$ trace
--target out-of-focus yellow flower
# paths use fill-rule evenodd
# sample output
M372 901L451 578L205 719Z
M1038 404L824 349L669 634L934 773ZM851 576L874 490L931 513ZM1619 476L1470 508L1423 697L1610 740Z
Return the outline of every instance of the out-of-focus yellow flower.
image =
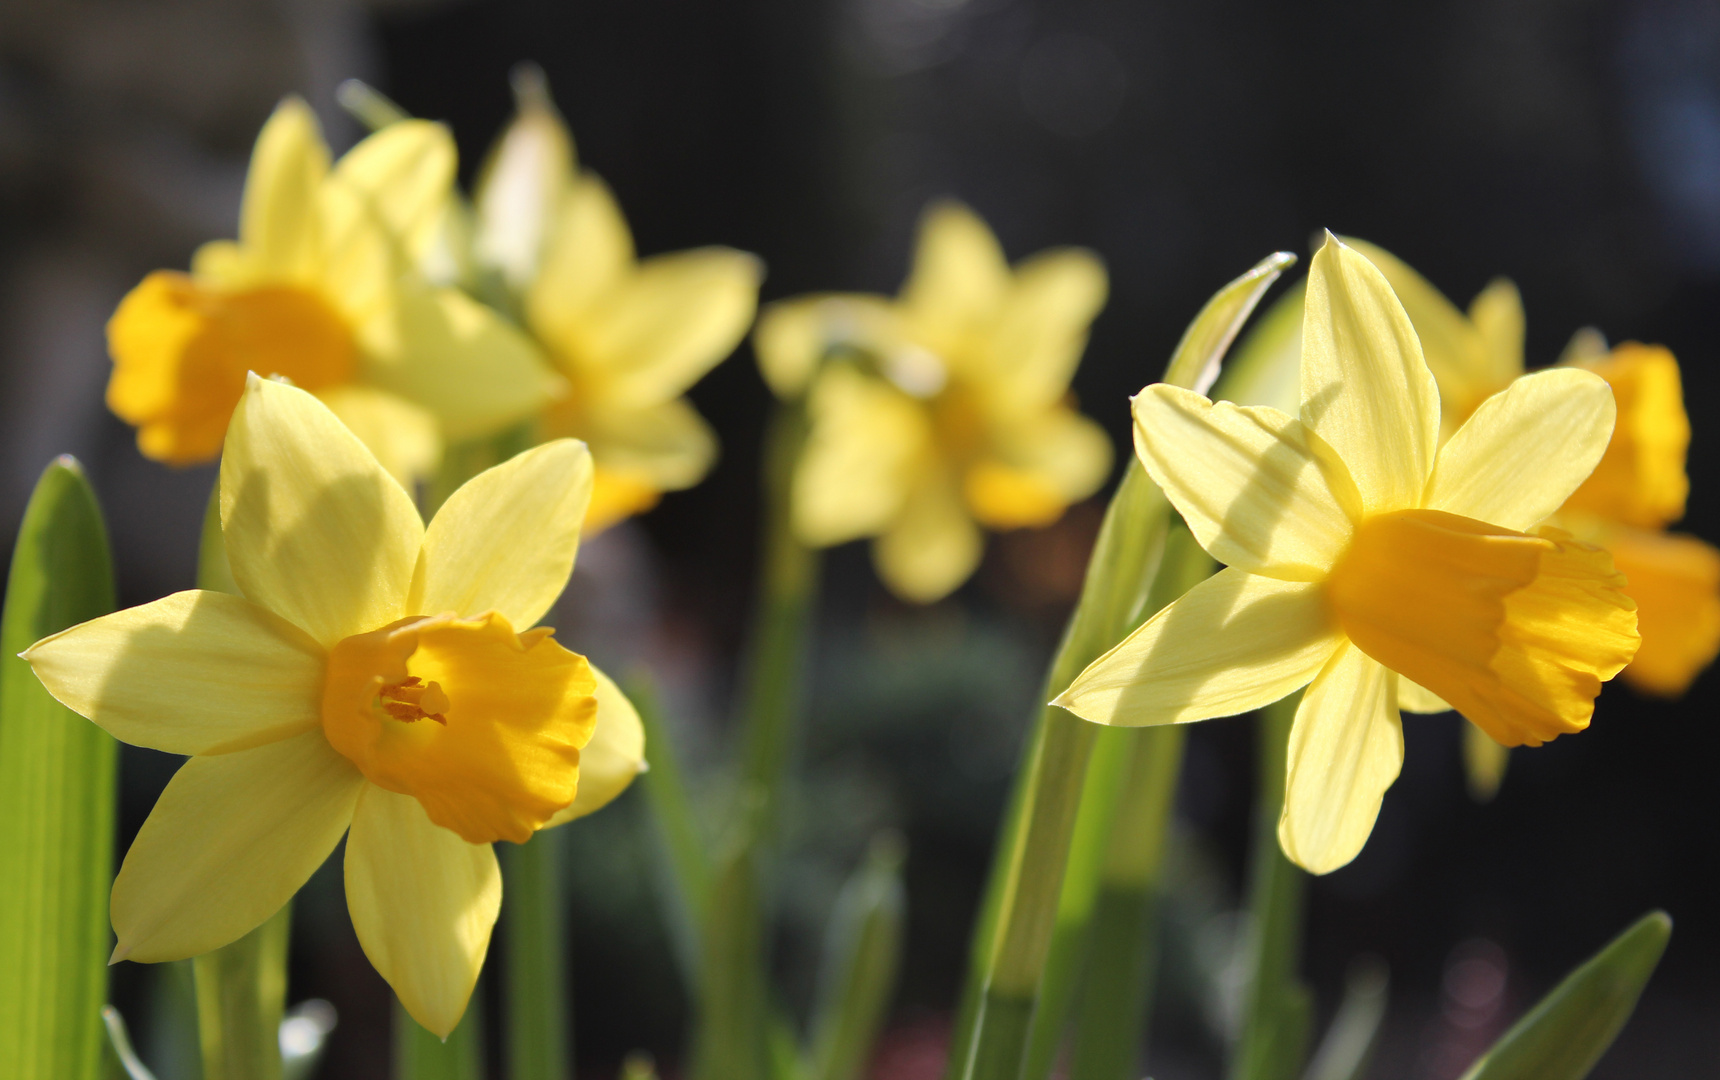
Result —
M534 831L595 810L621 791L642 768L643 736L638 716L610 680L535 624L559 595L571 571L591 482L589 452L575 440L554 441L481 474L454 493L426 529L409 497L347 428L309 393L252 376L229 428L221 468L221 520L232 573L244 596L192 590L82 624L33 645L24 655L53 696L125 742L191 757L167 787L126 856L111 896L117 960L170 961L221 947L259 925L292 896L346 833L346 890L352 921L366 953L419 1023L446 1037L465 1010L499 908L501 885L491 841L526 841Z
M442 218L455 170L454 146L444 127L423 121L402 121L364 140L333 165L314 117L302 100L288 98L259 134L247 179L237 241L214 241L197 250L191 274L156 270L123 299L107 327L114 368L107 395L110 409L137 428L140 451L153 459L181 466L209 460L220 451L229 416L243 391L247 371L284 376L322 399L403 483L434 466L442 439L480 435L530 415L561 391L561 380L543 365L530 342L487 308L456 290L430 287L413 270Z
M540 415L542 438L576 436L590 444L596 476L586 528L589 534L655 505L663 493L698 484L714 462L718 446L711 430L683 395L694 383L733 351L753 320L763 267L755 255L714 246L639 260L627 223L607 186L596 175L576 167L572 140L538 77L519 82L519 113L491 153L474 196L475 224L471 254L478 273L498 280L571 388Z
M1663 696L1680 696L1720 650L1720 551L1695 537L1664 534L1662 530L1684 516L1688 485L1685 465L1691 430L1683 402L1679 364L1667 348L1626 342L1608 351L1597 333L1578 334L1560 363L1596 372L1610 384L1617 402L1618 418L1610 445L1594 472L1559 510L1554 522L1583 540L1608 547L1627 580L1626 591L1638 604L1643 645L1623 677L1639 690ZM1501 278L1475 299L1467 319L1438 290L1400 260L1373 245L1352 242L1382 270L1410 314L1441 392L1443 418L1447 433L1523 373L1524 316L1514 286ZM1468 752L1469 761L1487 761L1501 752L1474 745ZM1497 786L1483 778L1471 780L1478 793ZM1501 777L1504 766L1489 764L1482 773Z
M1137 453L1203 546L1228 567L1175 602L1083 672L1055 702L1090 721L1134 726L1192 721L1255 709L1308 684L1291 733L1280 843L1289 859L1318 874L1343 866L1360 851L1403 760L1400 707L1446 700L1499 743L1535 745L1587 725L1601 684L1623 668L1637 648L1636 613L1606 552L1557 532L1527 533L1578 488L1605 451L1615 417L1605 381L1585 371L1556 370L1525 377L1485 402L1444 445L1440 445L1440 398L1409 319L1384 277L1365 257L1330 238L1313 259L1306 292L1298 418L1268 407L1239 407L1161 384L1148 387L1134 401Z
M1043 252L1011 268L990 229L966 207L946 202L932 206L922 221L912 274L897 298L842 294L810 296L769 305L754 338L764 378L786 400L805 394L810 431L793 483L794 527L804 542L819 547L872 536L874 561L885 584L905 599L926 603L944 597L970 576L983 553L981 526L1003 529L1048 525L1104 483L1113 457L1104 431L1074 408L1068 386L1107 290L1105 270L1093 253L1075 248Z

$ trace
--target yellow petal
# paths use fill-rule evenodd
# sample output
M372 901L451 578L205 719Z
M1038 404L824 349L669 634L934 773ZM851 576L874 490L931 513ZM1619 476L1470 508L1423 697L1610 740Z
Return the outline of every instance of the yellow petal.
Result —
M476 184L473 201L477 222L475 252L481 261L501 269L505 282L517 289L525 287L536 275L560 203L566 190L575 182L573 143L567 129L548 98L547 89L540 86L520 97L518 114L492 148Z
M578 792L573 803L553 817L545 827L554 827L601 809L624 791L635 777L646 770L644 729L637 712L630 701L607 675L592 664L591 671L596 681L597 721L591 740L581 749Z
M1397 704L1401 711L1425 714L1434 714L1452 711L1452 706L1436 695L1407 678L1400 675L1398 681Z
M1109 437L1097 424L1069 407L1055 407L1022 417L999 432L992 453L969 468L964 479L964 493L970 509L981 523L993 529L1045 526L1057 520L1068 506L1096 492L1109 474L1113 455Z
M1330 237L1312 259L1307 291L1301 383L1301 420L1333 448L1349 469L1368 514L1419 505L1438 445L1440 397L1409 318L1379 270L1361 254Z
M983 221L966 206L948 201L930 205L921 220L913 269L901 292L901 307L932 351L946 354L959 351L966 337L984 329L999 313L1011 289L1011 274L998 241Z
M114 958L148 962L182 959L226 945L262 923L280 909L333 850L351 820L363 781L357 770L315 731L248 750L187 760L168 784L126 855L112 889L111 912L118 943Z
M905 347L902 329L894 304L882 297L860 294L823 294L772 303L762 308L754 334L754 349L763 377L777 395L788 400L799 396L833 350L854 349L885 357Z
M426 530L419 570L408 609L418 612L454 612L469 616L496 610L518 628L535 626L561 594L572 571L592 485L591 456L585 445L574 440L556 440L517 456L474 477L447 499Z
M942 598L964 583L980 562L985 538L966 510L959 487L941 467L932 467L910 487L900 513L872 546L874 566L882 580L896 595L911 602L927 604Z
M455 289L419 287L402 290L391 312L360 327L360 339L366 350L365 376L374 384L420 404L440 418L447 439L457 440L487 435L536 413L565 390L565 383L546 364L536 347L497 313Z
M1222 563L1287 580L1314 580L1325 574L1343 550L1361 513L1358 496L1341 460L1300 422L1270 407L1238 407L1227 402L1213 403L1191 391L1156 383L1133 398L1135 444L1142 463L1186 520L1199 543Z
M1007 299L992 334L995 369L988 391L1018 406L1050 406L1063 397L1087 342L1089 324L1105 303L1108 286L1104 265L1095 254L1084 249L1062 249L1040 253L1019 264Z
M1518 378L1504 391L1486 400L1440 450L1422 505L1517 530L1529 530L1558 509L1595 469L1611 437L1615 413L1613 396L1603 380L1586 372L1557 368Z
M1409 317L1420 340L1426 364L1437 382L1446 431L1455 430L1484 399L1501 390L1523 370L1520 339L1514 367L1495 358L1488 339L1462 312L1420 274L1382 248L1348 237L1343 242L1368 258L1385 276ZM1500 314L1502 297L1496 295L1482 305L1489 319ZM1495 318L1492 328L1499 339L1504 337L1500 319Z
M399 237L389 230L374 200L353 186L333 180L324 184L317 194L317 210L323 241L318 283L323 291L336 302L347 323L358 328L392 313L402 282L412 277L412 268Z
M821 547L883 532L901 511L918 468L931 452L932 427L924 407L886 382L862 374L849 364L830 366L813 386L807 404L810 431L794 476L792 508L795 531L804 543Z
M1637 649L1636 614L1605 551L1560 535L1532 536L1439 511L1415 509L1368 519L1327 583L1328 600L1347 636L1367 654L1434 693L1505 745L1534 745L1587 726L1600 685L1625 666Z
M1684 693L1698 674L1713 662L1720 649L1720 550L1694 536L1649 532L1620 527L1609 530L1602 541L1627 581L1623 591L1636 602L1642 646L1622 675L1640 691L1673 698Z
M342 157L333 171L336 179L361 193L414 261L425 255L441 223L452 192L456 163L454 140L444 125L423 120L410 119L396 122L362 140Z
M1620 345L1605 359L1585 362L1581 366L1605 378L1618 402L1618 418L1609 447L1587 482L1570 497L1565 509L1593 515L1640 528L1660 528L1683 516L1689 485L1684 466L1690 438L1690 424L1684 407L1678 363L1668 349L1629 342Z
M626 471L593 467L591 498L587 508L582 535L588 539L630 517L649 511L661 501L662 491L649 476Z
M600 310L593 312L579 335L585 366L602 380L605 396L624 408L655 405L676 398L733 350L752 323L763 266L755 256L729 249L709 248L649 258L607 297Z
M314 114L300 97L284 98L259 133L247 175L240 217L240 239L254 273L282 280L305 281L315 270L322 238L317 227L315 204L318 192L329 170L329 155Z
M1395 675L1352 645L1337 652L1312 683L1298 708L1289 742L1284 806L1277 833L1285 856L1310 873L1323 874L1346 865L1359 853L1371 832L1385 792L1400 773L1403 755L1401 722L1395 704Z
M428 1030L446 1039L464 1013L484 959L501 900L502 884L494 853L488 844L471 844L431 822L416 800L366 784L353 819L345 857L346 896L353 925L367 958L393 989L408 1013Z
M1195 721L1245 712L1280 699L1313 679L1342 641L1317 584L1281 581L1227 568L1192 589L1090 665L1053 703L1093 722L1130 727Z
M394 394L369 387L349 384L318 393L318 397L368 448L387 472L409 492L417 481L430 475L440 461L442 450L440 434L435 418L429 412Z
M659 491L687 489L701 481L717 458L716 434L686 399L672 399L657 405L640 408L593 408L565 426L557 424L555 410L545 418L545 433L576 436L588 442L598 468L630 477Z
M1510 749L1494 740L1474 724L1464 723L1462 727L1462 748L1467 784L1471 796L1475 801L1483 803L1491 801L1497 793L1508 765Z
M123 742L176 754L220 754L266 744L316 728L326 655L321 646L292 624L243 598L208 591L186 591L75 626L38 642L23 654L51 694L65 706L87 717Z
M1471 301L1469 318L1486 347L1488 377L1497 385L1503 386L1523 373L1524 363L1525 317L1518 289L1511 280L1502 277L1494 280Z
M300 389L252 376L232 422L221 464L221 513L228 555L234 578L246 597L299 626L324 646L393 621L402 614L424 530L412 500L359 441L321 402Z
M607 186L593 174L584 174L558 195L558 202L536 277L530 280L525 302L528 322L536 333L560 354L564 363L582 364L583 332L594 306L608 296L631 272L634 261L633 243L626 221Z
M222 289L239 289L255 283L250 260L244 248L233 240L213 240L200 245L193 254L191 262L191 274L201 286Z

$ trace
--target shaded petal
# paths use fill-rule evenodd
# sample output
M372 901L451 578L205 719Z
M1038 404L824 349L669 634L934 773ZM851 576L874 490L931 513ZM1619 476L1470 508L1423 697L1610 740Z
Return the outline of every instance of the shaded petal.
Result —
M252 376L230 425L221 465L221 506L223 530L234 578L246 597L291 621L328 648L344 637L382 626L402 615L424 530L413 502L356 437L315 397L294 387Z
M1468 788L1471 796L1477 802L1489 802L1496 795L1508 766L1510 749L1494 740L1475 724L1464 723L1462 733L1462 751Z
M589 443L597 467L617 479L628 478L657 490L681 490L699 483L717 458L718 448L715 433L686 399L673 399L654 406L594 410L574 432Z
M593 306L617 287L634 264L634 247L627 224L607 185L589 172L570 185L560 197L537 276L531 280L525 301L528 322L536 333L561 353L561 362L581 366L581 333Z
M1156 383L1133 398L1136 451L1154 481L1165 491L1203 547L1223 564L1289 580L1314 580L1329 570L1348 542L1360 510L1359 497L1340 460L1298 420L1265 406L1241 407L1225 402L1214 403L1191 391Z
M479 973L500 906L502 886L497 861L489 844L469 844L451 831L432 824L418 800L366 784L354 816L345 856L346 895L353 925L367 958L393 989L408 1013L428 1030L446 1039L463 1015Z
M315 208L319 190L329 170L329 154L314 114L301 98L293 95L283 100L260 131L249 165L241 209L239 235L251 270L256 276L301 281L309 277L316 266L321 238L317 229Z
M1624 592L1636 602L1641 646L1622 676L1638 690L1665 697L1680 696L1720 652L1720 550L1695 536L1650 532L1616 526L1600 537L1626 581Z
M591 739L580 751L578 790L574 802L552 818L544 828L554 827L601 809L624 791L635 777L646 770L644 729L636 709L616 684L594 665L589 668L596 681L597 715L596 727Z
M986 224L967 207L951 200L930 205L921 220L912 272L901 293L901 303L916 329L934 351L945 352L957 347L965 335L979 331L997 316L1011 288L1011 274L1000 245Z
M331 853L351 820L364 781L354 766L332 748L318 730L263 746L224 755L193 757L180 768L162 794L126 855L113 887L111 912L118 943L114 958L150 962L180 959L222 947L258 926L282 907Z
M1570 368L1541 371L1516 380L1504 391L1486 400L1439 452L1423 505L1517 530L1528 530L1557 510L1594 470L1611 438L1615 413L1612 392L1600 377Z
M984 550L984 535L969 515L956 482L940 467L934 467L917 479L908 492L900 513L872 546L874 566L885 584L898 596L911 602L927 604L942 598L964 583L978 565Z
M1355 481L1366 513L1373 513L1418 506L1436 454L1440 421L1440 396L1409 318L1381 272L1363 255L1330 237L1312 259L1306 296L1301 377L1301 420L1337 452Z
M540 79L525 85L515 76L518 113L493 146L476 183L473 200L477 225L474 246L478 258L489 265L500 268L507 283L518 290L530 283L537 272L563 195L576 181L572 139Z
M1486 375L1496 386L1503 386L1524 373L1525 318L1519 292L1512 280L1501 277L1495 279L1471 301L1469 318L1485 345Z
M1326 611L1319 584L1280 581L1231 569L1222 570L1171 604L1092 664L1053 703L1093 722L1130 727L1195 721L1245 712L1280 699L1312 680L1344 639Z
M557 600L571 575L592 486L591 454L583 443L564 438L535 448L475 476L447 499L426 530L419 570L408 608L421 613L455 612L468 617L495 610L520 629L534 626Z
M333 170L335 179L360 193L408 254L415 260L423 257L434 240L452 193L457 156L452 136L443 124L410 118L391 124L363 139L342 157Z
M821 547L883 532L902 510L917 470L932 452L932 424L923 406L882 380L868 377L846 363L829 367L813 386L807 405L810 428L793 480L793 523L802 542Z
M770 303L762 309L754 332L754 349L763 377L777 395L788 400L800 396L823 362L834 349L852 348L887 357L906 347L902 327L893 304L884 297L861 294L823 294Z
M1435 714L1452 711L1452 706L1437 695L1400 674L1398 681L1397 704L1400 711L1422 714Z
M1335 654L1308 689L1298 709L1289 743L1284 807L1277 831L1285 856L1311 873L1325 874L1350 862L1361 850L1371 832L1385 792L1400 773L1403 755L1402 727L1396 705L1396 675L1351 645Z
M1048 406L1062 398L1087 343L1089 325L1104 304L1109 286L1103 262L1091 251L1070 248L1043 252L1023 261L1017 269L1010 293L993 333L994 377L987 391L1020 406Z
M319 392L317 396L368 448L387 472L409 492L417 480L428 477L440 462L442 443L436 420L428 411L390 392L353 384L346 384Z
M1590 514L1640 528L1659 528L1683 517L1689 486L1685 463L1692 432L1683 399L1679 366L1671 352L1663 347L1626 342L1604 358L1580 361L1582 367L1606 379L1617 402L1618 415L1607 450L1590 476L1566 503L1565 510Z
M176 754L220 754L263 745L317 728L326 654L304 631L247 599L216 592L186 591L81 624L44 639L23 654L52 696L124 742Z

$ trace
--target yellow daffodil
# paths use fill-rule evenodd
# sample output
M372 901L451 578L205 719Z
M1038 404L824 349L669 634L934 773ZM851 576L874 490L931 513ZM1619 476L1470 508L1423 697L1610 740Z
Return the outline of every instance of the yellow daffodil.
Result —
M767 308L754 339L766 382L785 400L805 396L810 433L793 481L793 524L803 542L819 547L874 536L873 557L880 576L895 593L911 601L930 602L945 596L972 575L984 549L981 526L996 529L1045 526L1105 482L1113 454L1104 431L1074 408L1068 386L1108 287L1103 266L1091 252L1074 248L1043 252L1011 268L990 229L967 208L947 202L930 208L921 224L913 272L897 298L842 293L782 301Z
M1410 320L1382 274L1364 256L1329 237L1312 262L1305 299L1299 415L1221 403L1161 383L1134 398L1136 451L1208 552L1228 567L1168 607L1082 673L1055 703L1097 723L1143 725L1194 721L1258 708L1307 684L1293 726L1279 839L1288 858L1319 874L1349 863L1369 836L1384 792L1400 771L1403 750L1400 713L1453 706L1500 743L1534 745L1587 726L1600 685L1623 668L1637 648L1636 613L1606 552L1556 532L1529 533L1588 477L1606 449L1615 413L1605 381L1581 370L1555 370L1521 378L1486 402L1441 448L1440 399Z
M107 395L110 409L137 428L140 451L156 460L183 466L211 459L220 451L229 416L244 390L246 371L283 376L321 398L403 482L434 465L442 437L463 438L487 433L539 410L563 388L529 341L490 310L454 289L431 287L413 269L442 219L456 167L453 142L441 124L405 121L366 138L333 165L314 116L303 102L290 97L275 111L258 137L246 183L237 242L216 240L197 250L191 274L156 270L123 299L107 327L114 368Z
M526 841L534 831L594 810L619 793L642 767L643 736L637 715L610 680L535 624L560 594L572 568L591 482L589 452L575 440L554 441L479 475L452 495L426 529L406 492L329 409L302 390L252 376L228 429L221 467L221 512L227 555L242 596L193 590L85 623L36 643L23 655L53 696L125 742L191 757L168 785L126 856L111 895L117 959L168 961L222 947L263 922L287 901L346 834L345 875L349 911L364 951L420 1024L446 1037L465 1010L499 908L501 887L492 841Z
M1607 547L1627 579L1626 592L1638 603L1643 645L1623 677L1639 690L1663 696L1679 696L1720 651L1720 550L1695 537L1665 533L1665 528L1684 516L1688 485L1685 467L1690 435L1677 360L1666 348L1626 342L1609 351L1596 333L1579 333L1560 364L1588 369L1608 381L1618 402L1618 421L1608 450L1590 478L1561 507L1555 523L1586 541ZM1524 317L1515 287L1501 278L1474 300L1467 318L1418 273L1381 248L1355 243L1383 272L1408 311L1440 389L1447 434L1460 424L1485 400L1523 374ZM1493 751L1477 745L1468 752L1472 761L1484 761Z
M700 481L715 461L715 436L683 394L734 349L754 317L762 265L755 255L714 246L639 260L626 220L604 181L576 166L571 138L539 81L527 79L521 85L519 115L497 143L474 196L473 262L497 276L516 301L526 324L571 388L540 415L543 437L580 437L591 446L596 476L586 530L591 533L655 505L663 492L684 489Z

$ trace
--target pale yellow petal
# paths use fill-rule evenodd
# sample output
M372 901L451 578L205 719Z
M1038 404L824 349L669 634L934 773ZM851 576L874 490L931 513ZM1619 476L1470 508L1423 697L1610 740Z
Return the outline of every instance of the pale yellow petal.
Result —
M440 461L442 445L436 418L426 410L390 392L353 384L345 384L320 392L317 396L361 440L393 478L410 492L415 482L430 475Z
M317 728L326 654L306 633L280 617L241 597L206 591L186 591L77 625L34 644L23 655L54 698L126 743L177 754L218 754L262 745Z
M536 334L552 345L564 363L583 365L583 333L595 306L621 284L634 266L634 249L628 226L611 192L600 179L588 172L567 188L559 197L538 272L530 281L525 300L527 319Z
M418 575L408 607L427 614L451 611L469 617L494 610L522 631L536 624L560 596L572 571L592 486L591 454L583 443L563 438L537 447L475 476L447 499L426 530Z
M996 318L1009 293L1013 281L1000 244L985 223L967 207L955 202L938 202L928 208L921 220L912 272L901 293L901 303L909 319L931 348L943 353L959 346L965 336L976 332Z
M524 288L536 275L563 195L576 180L572 139L545 92L520 96L518 113L491 150L477 181L473 201L476 220L475 253L479 260L500 270L505 281L515 289Z
M252 264L245 249L234 240L213 240L200 245L192 255L191 271L200 286L236 291L253 283Z
M427 1030L446 1038L463 1015L480 971L500 905L503 885L491 845L470 844L451 831L433 824L417 800L367 784L354 814L345 857L346 896L353 925L367 958L393 989L408 1013Z
M1023 261L1018 267L1011 288L992 334L991 354L995 366L987 392L1017 405L1049 406L1063 397L1087 343L1089 325L1104 304L1109 286L1104 265L1095 254L1084 249L1061 249L1040 253Z
M1156 383L1133 398L1136 451L1151 476L1181 513L1202 546L1222 563L1287 580L1315 580L1329 570L1348 542L1362 507L1342 461L1300 422L1267 406L1241 407L1225 402L1214 403L1191 391Z
M1477 726L1466 722L1462 726L1462 751L1468 788L1472 798L1478 802L1489 802L1497 793L1509 764L1510 748L1498 743Z
M911 602L926 604L943 598L967 580L982 559L985 538L964 505L960 489L942 469L935 468L920 477L909 490L898 516L872 545L873 563L881 579L896 595Z
M592 314L579 334L582 354L603 385L605 396L625 408L655 405L678 396L732 352L752 323L763 267L757 257L727 248L707 248L646 259Z
M390 232L378 210L376 202L352 185L333 180L324 184L317 193L317 214L323 239L317 287L342 314L348 327L359 326L392 310L403 276L410 272L407 254L396 236Z
M258 134L247 175L240 217L240 240L255 271L280 280L304 281L314 271L321 242L316 217L316 196L329 170L329 155L314 114L302 99L295 96L284 99Z
M361 192L413 260L424 257L443 219L455 176L456 152L452 136L444 125L424 120L411 119L396 122L362 140L342 157L334 169L335 179Z
M780 398L791 399L803 393L823 362L836 350L854 349L885 357L905 347L899 318L891 302L882 297L862 294L823 294L776 302L762 308L754 333L754 349L764 380Z
M992 453L968 468L963 487L969 507L980 522L995 529L1045 526L1058 519L1069 505L1094 493L1109 475L1114 452L1108 435L1095 422L1068 407L1056 406L1026 415L996 432Z
M1452 711L1452 706L1430 691L1409 679L1400 675L1398 679L1397 704L1401 711L1422 714L1434 714Z
M316 397L296 388L252 376L230 423L221 465L221 514L230 565L244 596L296 624L327 648L348 635L370 631L402 617L422 535L422 523L411 499L362 444Z
M1408 315L1377 268L1358 252L1330 237L1312 259L1306 296L1301 377L1301 420L1337 452L1356 483L1366 512L1373 513L1418 506L1439 444L1440 398Z
M1485 376L1498 386L1503 386L1523 373L1524 365L1525 317L1518 289L1511 280L1502 277L1494 280L1470 302L1470 320L1485 346L1486 365Z
M1396 675L1350 644L1334 655L1308 689L1297 711L1289 743L1284 807L1277 832L1286 858L1312 873L1323 874L1346 865L1360 852L1373 828L1385 791L1398 778L1403 756L1402 728L1396 704Z
M636 709L616 684L593 664L591 670L596 682L597 724L591 739L580 751L578 788L574 802L554 816L545 827L554 827L601 809L624 791L635 777L646 770L645 733Z
M356 768L317 731L231 754L192 757L180 768L160 797L126 855L112 890L111 915L118 942L114 958L148 962L182 959L226 945L262 923L288 901L333 850L349 824L364 781Z
M1318 584L1281 581L1227 568L1190 590L1093 663L1053 702L1090 721L1119 726L1141 726L1194 721L1240 713L1274 702L1311 681L1344 640L1328 614Z
M880 533L900 514L917 472L931 452L931 421L923 406L890 385L844 364L829 367L813 386L807 405L810 430L793 479L792 510L795 531L804 543L822 547Z
M589 415L577 434L589 443L598 468L612 474L616 480L629 480L662 491L686 489L702 480L717 458L718 448L715 434L689 401L677 398L650 407L605 409Z
M1521 531L1529 530L1558 509L1591 474L1611 440L1616 410L1612 392L1601 377L1575 369L1549 369L1517 379L1504 391L1486 400L1439 452L1423 505Z
M365 376L374 384L420 404L438 416L447 438L454 440L483 436L534 414L563 393L567 384L547 366L536 346L496 312L455 289L418 287L402 290L392 311L360 328L360 339L365 351Z

